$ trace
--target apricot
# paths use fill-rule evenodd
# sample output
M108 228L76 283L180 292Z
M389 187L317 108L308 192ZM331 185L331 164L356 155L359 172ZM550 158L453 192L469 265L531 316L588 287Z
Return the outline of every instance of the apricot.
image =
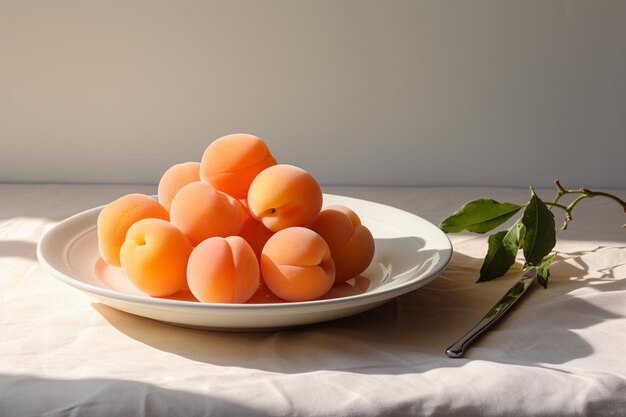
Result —
M165 172L161 178L158 185L158 198L160 203L169 211L173 198L180 189L191 182L200 181L199 171L200 169L200 163L196 162L187 162L174 165Z
M97 229L98 245L99 251L102 257L109 265L120 266L120 250L126 236L127 231L133 224L142 219L149 218L155 218L168 220L169 216L167 210L159 203L147 195L134 193L122 196L105 206L99 214L97 221Z
M217 303L242 303L248 300L255 292L259 286L260 274L258 261L252 249L244 239L238 236L223 237L213 237L204 241L193 249L187 267L187 279L190 290L197 299L204 302Z
M251 183L258 174L266 168L277 163L264 141L256 136L248 134L230 134L217 139L206 148L201 161L200 176L202 180L211 184L217 189L239 199L246 197Z
M244 209L244 221L241 230L238 235L248 242L259 259L263 248L265 244L274 233L268 229L251 215L248 208L246 200L239 200Z
M336 271L335 282L340 283L355 277L365 271L373 259L375 248L374 239L369 229L362 225L359 217L354 211L344 206L331 206L322 210L309 227L316 232L328 243L335 266Z
M294 166L281 164L269 167L256 176L250 187L247 200L250 211L255 218L259 220L270 230L275 232L290 227L306 226L313 221L320 211L322 204L322 193L319 185L312 175L300 168Z
M244 216L243 208L239 202L230 196L215 189L212 185L202 182L193 182L180 189L173 199L170 209L170 220L176 226L187 236L194 247L204 240L211 237L224 237L238 234L242 227Z
M362 224L360 218L355 211L345 206L341 205L333 205L325 208L326 209L330 209L344 213L350 220L351 222L354 226Z
M129 228L120 253L122 269L136 287L150 296L162 297L174 294L185 287L187 262L192 250L192 246L182 232L169 222L161 219L148 218L138 221Z
M335 269L328 245L321 236L309 229L301 227L291 227L279 231L270 238L263 249L260 262L263 279L271 291L280 298L289 301L306 301L315 299L326 293L334 283L335 277Z

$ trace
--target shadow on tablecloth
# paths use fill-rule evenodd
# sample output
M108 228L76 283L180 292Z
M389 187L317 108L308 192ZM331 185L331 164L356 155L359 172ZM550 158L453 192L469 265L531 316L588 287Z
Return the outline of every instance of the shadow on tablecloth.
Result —
M48 415L53 416L77 415L94 416L157 416L182 417L218 414L226 410L234 416L258 415L261 411L252 409L241 404L205 394L197 394L179 390L167 389L142 382L103 378L73 379L59 379L43 378L26 375L0 375L0 416Z
M594 351L590 343L576 333L576 329L586 328L620 316L603 307L602 296L614 291L626 290L626 280L617 280L612 271L585 264L586 252L563 254L553 266L553 274L547 291L535 285L515 309L470 349L464 359L448 359L444 353L445 348L466 332L508 289L519 277L517 273L511 273L500 279L486 283L474 284L482 260L456 252L448 268L432 283L411 293L393 300L380 307L353 317L294 329L262 333L232 333L203 331L177 327L122 312L101 304L94 304L94 308L115 328L138 342L200 362L224 366L235 366L288 374L328 370L370 374L409 374L425 372L434 368L462 366L474 360L529 366L548 367L588 356ZM587 291L584 298L578 295L593 285L593 292ZM600 247L591 252L604 250Z
M37 249L37 244L28 241L22 240L0 240L0 257L19 257L32 260L37 261L36 251Z

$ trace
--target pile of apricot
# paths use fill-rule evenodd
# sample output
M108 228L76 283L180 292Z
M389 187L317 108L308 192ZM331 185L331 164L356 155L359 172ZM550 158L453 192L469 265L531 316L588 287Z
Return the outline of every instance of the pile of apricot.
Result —
M158 185L158 201L144 194L128 194L110 203L100 212L97 223L98 245L101 256L109 264L121 268L135 286L150 296L165 297L187 289L201 302L224 303L306 301L329 297L332 293L341 293L349 280L358 278L369 265L374 255L374 239L355 212L345 206L333 206L322 209L322 192L316 179L303 169L290 165L278 164L261 138L247 134L233 134L216 139L206 149L200 162L190 162L174 165L165 172Z

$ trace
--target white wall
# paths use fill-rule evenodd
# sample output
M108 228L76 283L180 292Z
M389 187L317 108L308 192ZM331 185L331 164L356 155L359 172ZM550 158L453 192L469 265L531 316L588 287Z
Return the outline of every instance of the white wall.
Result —
M266 140L279 160L309 169L323 184L482 185L546 186L559 177L567 186L626 187L624 156L626 137L626 1L525 1L519 0L395 1L255 1L18 1L0 0L0 182L155 182L167 167L179 161L198 160L209 141L224 134L242 131L258 134Z

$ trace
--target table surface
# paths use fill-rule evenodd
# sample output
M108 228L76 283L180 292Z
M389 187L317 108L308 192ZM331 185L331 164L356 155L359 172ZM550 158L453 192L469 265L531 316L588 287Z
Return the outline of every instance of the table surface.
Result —
M127 192L155 193L155 186L123 185L30 185L0 184L0 415L171 416L222 415L459 415L623 415L626 408L626 235L624 214L614 202L595 197L579 204L568 231L558 233L557 255L547 291L535 285L517 307L459 359L447 359L443 350L476 323L519 277L515 272L489 283L474 284L486 249L486 235L450 234L455 253L447 269L433 283L361 315L296 329L262 333L220 333L179 328L114 310L53 278L36 262L36 242L53 224L73 214L106 203ZM521 203L528 199L528 190L500 188L374 188L326 187L325 192L376 201L409 211L437 224L466 201L482 197ZM554 195L549 189L538 193L547 199ZM625 199L625 190L614 192Z

